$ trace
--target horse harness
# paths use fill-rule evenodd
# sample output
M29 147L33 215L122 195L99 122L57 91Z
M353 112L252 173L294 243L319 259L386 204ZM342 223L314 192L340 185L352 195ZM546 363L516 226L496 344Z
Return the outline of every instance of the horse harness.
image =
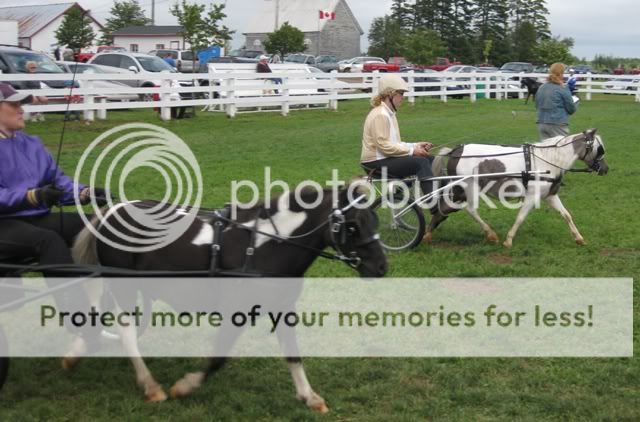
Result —
M278 242L288 244L311 251L326 259L342 261L355 270L360 265L361 259L355 250L350 252L345 250L351 239L359 230L358 223L354 220L347 220L345 213L354 205L351 204L341 209L334 209L327 220L305 233L290 237L285 237L279 234L278 230L271 216L267 212L267 217L274 230L275 234L265 232L258 229L258 222L264 208L258 208L256 216L256 222L250 227L231 218L231 209L228 205L225 208L202 212L198 214L204 224L209 224L213 229L213 239L210 249L210 257L209 276L235 275L252 276L279 276L274 274L266 274L256 272L254 260L257 236L262 235ZM247 230L250 234L250 240L245 252L242 268L239 272L231 272L222 268L220 262L222 250L224 246L224 231L232 227ZM330 253L292 240L306 237L318 231L328 224L330 228L330 237L331 245L338 253ZM379 241L379 235L375 234L355 244L354 247L361 247Z

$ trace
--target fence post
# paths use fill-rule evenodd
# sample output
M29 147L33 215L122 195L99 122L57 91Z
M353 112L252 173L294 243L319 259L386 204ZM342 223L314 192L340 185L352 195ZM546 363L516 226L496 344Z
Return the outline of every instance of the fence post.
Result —
M447 77L443 77L441 80L442 84L440 88L441 94L441 101L446 103L447 101L447 82L448 78Z
M105 108L101 108L96 111L96 118L100 120L106 120L107 116L107 109ZM100 97L98 100L99 104L103 105L107 103L107 98L105 97Z
M470 102L475 103L477 99L477 88L476 86L477 80L475 71L474 71L470 80L471 85L470 87L471 91L470 96Z
M226 113L229 118L234 118L236 114L236 106L234 102L235 100L235 78L229 78L225 80L226 89L227 87L226 93L226 97L228 102L225 106Z
M589 101L591 100L592 92L591 94L592 87L591 82L592 84L592 75L589 71L589 73L587 73L587 87L586 100Z
M284 116L288 116L290 107L289 102L289 89L288 84L290 79L286 76L282 78L283 86L285 87L281 90L282 94L283 100L281 107L281 115Z
M337 76L338 72L335 69L330 72L331 77L330 78L331 83L330 96L329 109L336 111L338 108L338 91L336 82L337 80Z
M414 70L410 70L408 73L408 82L409 88L408 97L408 101L411 106L415 105L415 95L414 80L415 82L414 74L415 74Z
M95 120L95 111L92 107L94 103L94 94L85 94L83 101L86 107L83 113L83 117L85 121L92 122ZM92 80L85 80L85 87L88 89L93 89L94 85Z
M162 102L169 101L170 96L169 90L171 86L171 81L168 79L163 79L161 82L161 87L162 91L160 95L160 101ZM171 107L161 106L160 109L160 116L162 120L166 121L171 120Z
M495 97L496 95L496 100L501 101L504 87L503 86L503 77L504 76L500 75L496 77L496 90Z
M521 88L518 92L518 98L520 99L524 99L524 93ZM522 77L521 76L517 76L517 80L516 78L517 84L519 86L521 86L521 81ZM507 96L508 98L508 94L507 92Z

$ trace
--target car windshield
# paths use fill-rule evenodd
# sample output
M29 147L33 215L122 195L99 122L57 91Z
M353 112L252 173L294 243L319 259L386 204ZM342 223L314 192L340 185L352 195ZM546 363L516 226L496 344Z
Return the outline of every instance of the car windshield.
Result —
M304 63L306 58L306 56L301 54L293 54L289 56L285 61L295 63Z
M56 63L43 54L35 54L28 52L10 52L5 54L5 56L12 64L16 68L18 72L27 73L26 66L27 62L34 62L36 65L36 73L64 73Z
M515 71L517 72L521 71L526 70L527 66L523 64L512 63L508 63L503 65L500 69L501 70Z
M108 73L103 70L104 69L97 68L99 67L83 64L70 64L69 67L71 72L74 72L74 68L77 68L76 73Z
M317 63L335 63L337 62L337 58L334 56L320 56L318 60L317 59Z
M159 57L155 56L136 56L136 58L145 71L152 72L161 72L165 71L170 72L176 72L176 70Z

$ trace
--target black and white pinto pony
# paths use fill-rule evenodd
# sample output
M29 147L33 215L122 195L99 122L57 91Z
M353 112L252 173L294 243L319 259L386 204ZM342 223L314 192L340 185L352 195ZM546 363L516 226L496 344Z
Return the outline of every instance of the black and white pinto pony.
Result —
M519 197L522 201L516 220L507 235L503 245L508 248L512 247L514 237L518 229L534 206L544 199L549 206L559 212L568 225L578 245L587 244L576 227L570 214L564 206L558 195L563 176L579 160L584 162L589 170L605 176L609 168L603 157L605 152L603 142L600 136L595 134L595 128L582 133L556 137L525 146L505 146L485 144L470 144L460 145L453 149L443 148L434 161L433 169L435 175L444 175L444 159L449 159L446 167L448 176L480 175L490 173L504 173L515 174L509 177L495 177L491 178L473 177L467 182L449 189L448 196L440 198L437 205L432 210L432 218L423 239L427 242L432 242L432 233L451 213L463 208L479 223L488 240L496 244L499 240L497 234L478 214L479 198L477 193L485 189L490 197L498 197L502 188L509 192L510 198ZM547 172L541 176L533 175L527 176L527 172ZM527 154L530 162L527 167ZM509 183L509 189L503 185ZM487 187L490 182L493 186Z
M525 104L527 104L530 97L533 97L534 101L537 93L542 83L538 81L534 78L529 77L525 77L521 79L521 88L527 88L527 95L525 100Z
M370 209L354 206L356 201L349 201L346 189L339 192L336 206L329 190L325 192L319 205L311 210L305 209L293 194L283 194L271 201L269 208L262 204L250 209L239 209L235 220L225 228L219 256L220 271L239 269L246 265L248 247L252 249L251 268L258 274L282 277L302 277L319 255L329 256L323 249L330 247L363 277L381 277L387 272L387 260L377 234L377 217ZM124 252L100 241L87 227L80 233L72 250L75 261L80 264L93 264L137 270L206 270L210 268L214 232L208 223L196 219L185 233L174 242L159 250L140 254ZM304 372L295 337L277 332L279 343L286 357L295 386L297 398L313 410L324 413L329 410L324 401L311 387ZM158 402L166 400L167 396L150 372L142 358L138 348L136 327L133 323L128 327L119 327L122 343L133 364L139 386L143 389L147 401ZM238 334L231 334L221 331L218 338L230 335L221 347L217 340L207 368L201 371L187 374L173 385L170 391L173 398L188 396L210 376L222 367ZM111 293L119 309L129 309L141 287L132 289L112 287ZM86 353L87 344L79 337L74 340L72 351L63 361L63 366L68 369L74 366L80 356ZM182 305L173 296L162 296L162 290L154 282L153 289L141 293L155 300L161 300L177 309ZM300 291L292 295L284 281L270 294L275 297L289 297L293 303L287 304L294 307ZM104 216L116 227L115 213L126 219L126 208L137 204L117 204ZM302 193L301 200L306 204L313 204L319 193L310 191ZM228 301L229 297L202 298L211 306ZM93 221L94 226L102 233L100 221ZM251 234L254 229L259 230L257 238ZM261 279L253 278L257 286ZM135 232L129 231L128 235L137 236Z

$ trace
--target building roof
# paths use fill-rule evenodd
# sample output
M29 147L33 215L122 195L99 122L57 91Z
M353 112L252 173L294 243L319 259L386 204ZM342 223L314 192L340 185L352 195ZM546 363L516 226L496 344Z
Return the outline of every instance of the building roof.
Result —
M132 26L123 28L112 33L113 36L134 36L138 35L149 36L167 36L178 35L183 31L183 27L178 25L174 25L172 26Z
M346 0L306 0L302 1L298 0L273 0L271 1L262 1L260 6L257 12L249 22L244 34L263 33L269 33L274 31L275 27L275 10L276 4L279 4L278 22L280 26L285 22L287 22L304 32L317 32L319 28L322 31L329 19L319 19L319 11L335 12L338 5L342 2L353 21L362 35L364 32L347 4Z
M84 9L78 3L72 2L66 3L5 7L0 7L0 20L9 20L18 21L19 33L19 38L29 38L33 36L59 17L68 11L71 7L78 7L84 11ZM89 14L89 16L99 27L103 26L98 22Z

